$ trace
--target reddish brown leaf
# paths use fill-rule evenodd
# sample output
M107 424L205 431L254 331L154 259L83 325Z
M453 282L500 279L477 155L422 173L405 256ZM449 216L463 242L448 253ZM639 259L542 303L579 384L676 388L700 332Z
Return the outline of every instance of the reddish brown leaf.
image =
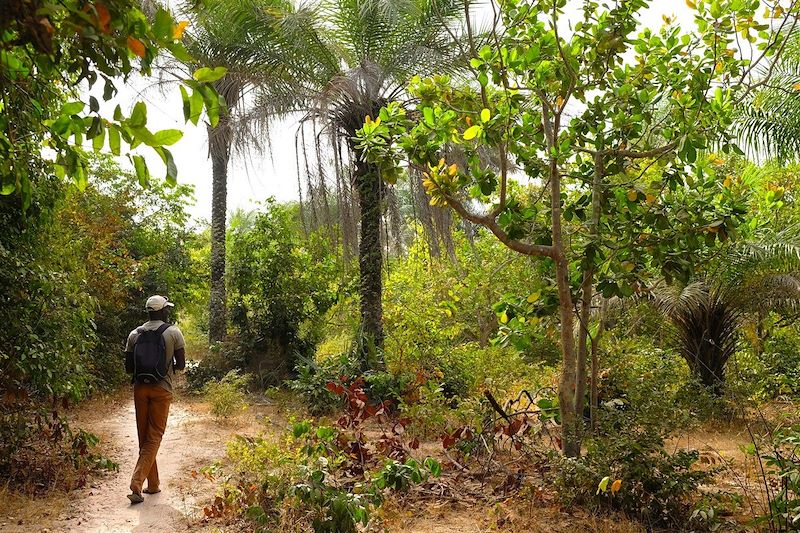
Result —
M145 58L145 53L146 51L144 43L138 39L132 36L128 36L127 41L127 46L131 52L141 58Z

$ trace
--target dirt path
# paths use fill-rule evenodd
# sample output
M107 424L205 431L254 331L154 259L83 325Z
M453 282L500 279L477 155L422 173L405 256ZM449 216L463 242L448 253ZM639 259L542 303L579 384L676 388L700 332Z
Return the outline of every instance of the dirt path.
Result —
M172 404L167 427L158 456L162 493L155 495L145 495L145 503L130 506L126 496L138 449L133 403L127 391L83 404L75 416L75 426L91 431L101 437L101 451L120 465L120 469L94 478L88 486L63 496L54 496L48 499L11 502L11 509L0 516L0 530L11 532L45 531L50 532L168 532L201 528L202 507L214 498L214 486L201 476L192 476L193 472L224 457L226 444L234 434L255 434L265 429L261 421L267 409L257 408L231 422L218 422L209 414L207 404L180 394Z

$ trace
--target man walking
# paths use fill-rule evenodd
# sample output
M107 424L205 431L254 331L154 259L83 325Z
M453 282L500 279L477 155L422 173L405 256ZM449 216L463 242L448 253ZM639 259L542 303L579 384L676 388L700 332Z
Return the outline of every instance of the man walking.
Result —
M170 308L175 305L162 296L154 295L147 299L146 308L149 320L128 335L125 351L126 372L133 375L135 411L139 444L139 454L130 484L131 494L127 496L133 505L144 501L142 493L153 494L160 492L156 457L166 426L172 394L175 371L185 369L185 343L181 330L167 322ZM142 489L146 478L148 487Z

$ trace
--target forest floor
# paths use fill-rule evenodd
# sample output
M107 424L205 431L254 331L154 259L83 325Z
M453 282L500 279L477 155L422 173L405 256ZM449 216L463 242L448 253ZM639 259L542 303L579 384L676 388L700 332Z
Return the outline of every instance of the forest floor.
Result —
M217 488L215 483L198 473L203 467L224 459L227 442L236 435L280 434L287 425L287 411L281 402L262 401L230 420L220 421L211 415L208 404L200 398L178 392L171 408L167 429L158 457L163 492L156 495L145 495L145 503L133 506L127 500L129 478L136 460L137 442L133 405L130 391L126 390L83 403L70 415L74 425L96 434L101 438L100 451L119 465L119 471L94 475L85 487L68 493L56 493L43 498L33 499L0 490L0 532L109 532L242 531L243 524L231 524L217 519L206 523L202 508L211 503ZM573 510L565 510L549 499L537 503L519 498L470 498L456 489L449 498L409 501L387 501L380 511L386 530L419 533L466 533L486 531L553 531L636 532L645 530L639 524L614 516L599 518ZM740 427L701 427L688 436L674 439L667 447L697 449L713 463L718 459L738 463L736 471L749 470L741 448L749 439ZM735 481L724 475L717 478L718 488L736 491Z
M170 408L168 424L157 459L161 481L162 493L145 496L145 503L131 506L127 499L130 479L137 456L138 444L131 391L126 389L112 395L96 398L84 403L72 414L73 426L95 433L101 440L99 451L119 465L119 471L98 474L84 487L65 494L52 494L44 498L34 499L8 493L0 494L6 509L0 512L0 532L159 532L188 530L196 531L208 528L202 521L202 508L214 498L214 484L197 472L203 467L225 457L226 443L236 434L256 434L264 432L264 416L276 416L275 409L268 406L253 406L246 412L229 421L219 421L210 414L208 404L200 399L179 393Z

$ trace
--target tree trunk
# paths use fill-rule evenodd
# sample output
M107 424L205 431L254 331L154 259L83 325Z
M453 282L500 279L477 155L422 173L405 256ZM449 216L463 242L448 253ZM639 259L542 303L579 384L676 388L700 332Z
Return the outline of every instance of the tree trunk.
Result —
M591 340L591 370L590 393L590 413L591 427L594 432L597 428L597 417L599 404L598 391L599 367L599 349L600 339L605 329L605 321L607 306L607 300L603 298L601 306L597 332Z
M580 433L579 428L581 421L576 410L575 396L577 385L573 308L567 258L565 252L561 224L561 198L560 175L556 160L552 160L550 164L552 244L558 292L563 366L559 383L559 404L562 428L562 451L566 457L580 457Z
M591 315L591 310L595 275L594 254L589 254L584 259L583 277L581 287L581 306L579 322L580 326L577 356L577 379L575 396L576 412L579 416L583 416L585 403L587 362L588 358ZM599 152L594 158L594 170L592 188L591 218L589 228L590 247L595 247L599 232L599 223L601 212L601 208L604 167L602 156ZM591 339L593 354L596 347L596 338ZM584 429L582 423L580 429Z
M355 179L359 195L360 217L361 223L359 249L360 283L360 302L361 324L363 334L362 365L383 368L381 351L383 347L382 306L382 256L380 231L381 227L381 203L380 198L381 180L377 169L365 162L358 151L354 150L356 168Z
M209 339L211 343L224 340L227 334L226 288L225 284L226 252L227 171L230 152L230 125L227 117L221 117L216 128L208 128L210 158L212 162L212 203L211 226L211 255L210 262L211 282L209 306Z

